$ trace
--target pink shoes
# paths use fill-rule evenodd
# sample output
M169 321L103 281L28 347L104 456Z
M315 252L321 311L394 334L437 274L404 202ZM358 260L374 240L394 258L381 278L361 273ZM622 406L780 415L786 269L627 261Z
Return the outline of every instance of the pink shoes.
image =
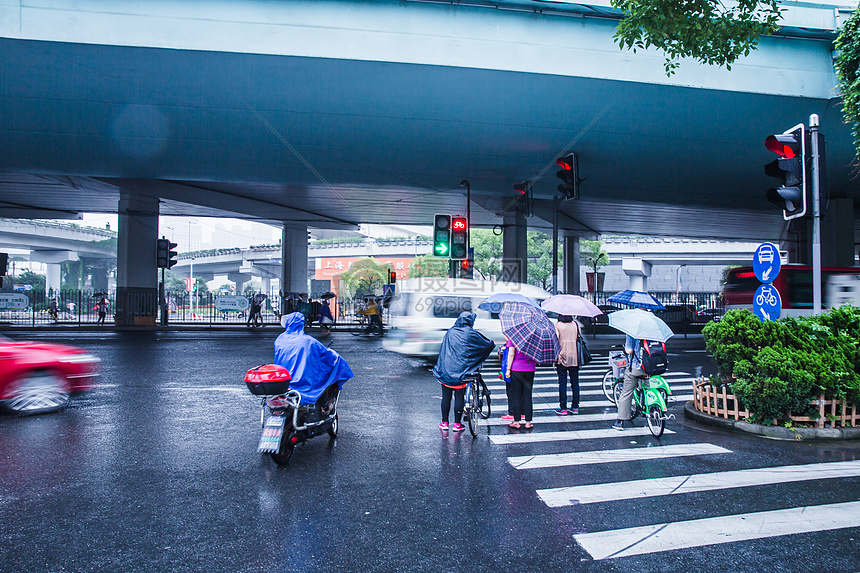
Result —
M444 421L439 424L439 428L443 430L448 430L449 428L449 423Z
M504 414L506 415L502 415L501 418L503 420L513 420L514 418L513 416L509 414Z
M453 431L457 432L461 432L465 430L465 426L464 425L459 423L455 423L453 427Z

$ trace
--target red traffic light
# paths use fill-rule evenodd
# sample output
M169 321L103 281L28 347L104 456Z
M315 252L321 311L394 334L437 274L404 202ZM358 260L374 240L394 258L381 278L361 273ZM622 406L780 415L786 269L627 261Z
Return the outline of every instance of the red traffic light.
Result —
M453 218L452 221L452 230L455 232L459 231L462 232L467 229L467 222L465 218Z
M783 134L781 135L771 135L766 138L765 147L769 150L784 158L793 158L797 156L800 147L800 143L794 134Z
M556 163L563 169L567 171L573 170L573 154L557 158Z
M461 262L461 268L465 271L466 271L470 270L472 263L473 262L469 259L463 259Z

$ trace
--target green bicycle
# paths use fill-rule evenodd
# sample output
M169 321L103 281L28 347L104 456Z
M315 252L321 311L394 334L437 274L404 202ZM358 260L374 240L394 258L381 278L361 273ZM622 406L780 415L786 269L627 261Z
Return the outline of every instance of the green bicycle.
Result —
M634 390L631 408L631 420L640 415L645 416L649 430L655 437L660 437L664 432L666 420L674 419L674 415L667 412L667 405L668 397L673 394L666 380L661 375L653 375L646 379L640 379L640 382ZM624 380L622 378L616 380L612 387L613 402L617 405L623 389Z

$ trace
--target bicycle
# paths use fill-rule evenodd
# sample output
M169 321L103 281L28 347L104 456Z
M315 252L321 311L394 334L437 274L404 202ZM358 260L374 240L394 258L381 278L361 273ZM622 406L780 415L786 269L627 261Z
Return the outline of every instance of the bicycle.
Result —
M674 419L674 414L667 414L667 406L668 396L672 394L671 389L665 379L659 375L653 375L645 379L640 379L633 393L631 408L631 420L642 414L646 419L649 430L655 437L659 437L664 433L666 419ZM623 377L612 385L613 402L617 405L621 395L624 381Z
M619 381L623 383L623 377L627 364L627 357L623 350L623 345L615 345L611 348L620 350L610 350L608 360L610 368L603 377L601 386L605 397L614 404L616 404L612 389L615 383Z
M478 416L480 415L482 419L487 419L491 416L490 393L479 371L465 375L464 380L468 382L467 393L468 394L465 407L465 413L470 431L473 437L477 437L478 433Z

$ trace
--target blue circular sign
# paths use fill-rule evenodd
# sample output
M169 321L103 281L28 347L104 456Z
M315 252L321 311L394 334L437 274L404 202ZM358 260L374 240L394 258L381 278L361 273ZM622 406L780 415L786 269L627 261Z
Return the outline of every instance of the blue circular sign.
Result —
M776 288L768 284L761 284L755 293L753 300L753 312L763 321L775 320L779 318L781 311L781 298L779 293Z
M760 244L753 255L753 272L760 282L767 284L771 284L780 271L781 265L781 260L777 246L772 243L765 243Z

